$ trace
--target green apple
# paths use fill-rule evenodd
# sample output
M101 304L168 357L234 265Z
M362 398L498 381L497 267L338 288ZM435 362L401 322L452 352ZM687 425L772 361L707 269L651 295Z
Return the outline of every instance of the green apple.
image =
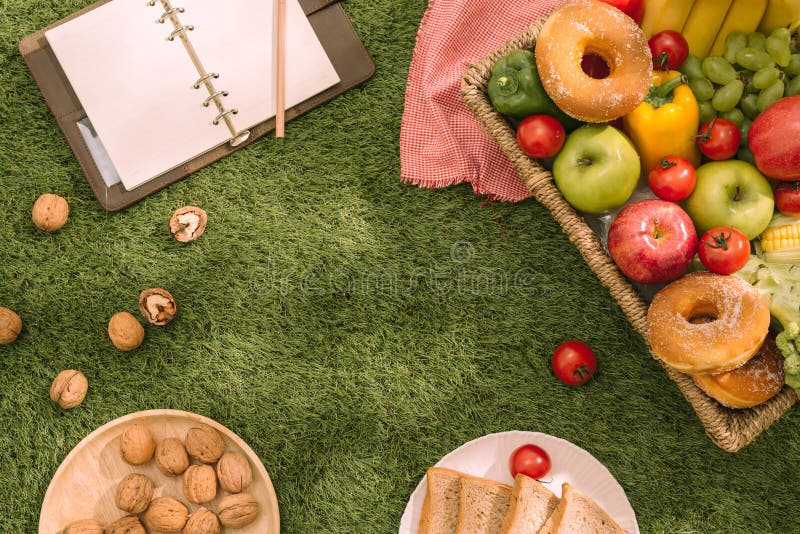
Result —
M631 141L623 132L609 125L588 125L579 128L569 135L562 149L554 161L553 174L556 185L568 203L579 211L596 214L619 207L629 199L637 185L640 174L640 159Z
M735 160L709 162L697 168L697 179L695 189L685 202L685 208L695 225L697 232L701 235L709 229L719 226L727 227L732 226L737 228L751 240L757 237L768 225L773 215L774 201L772 189L767 179L751 163Z

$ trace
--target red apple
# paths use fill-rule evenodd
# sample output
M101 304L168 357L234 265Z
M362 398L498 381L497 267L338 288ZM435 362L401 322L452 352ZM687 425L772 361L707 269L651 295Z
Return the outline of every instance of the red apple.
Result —
M765 109L753 122L748 132L748 145L754 157L756 165L761 172L768 177L779 180L795 181L800 180L800 94L780 99Z
M696 252L698 243L696 231L690 217L681 207L674 203L656 199L648 199L632 203L621 210L611 225L608 236L608 248L612 258L625 275L637 282L649 284L664 283L678 278L685 273Z
M641 25L644 12L644 4L643 0L601 0L604 2L618 8L633 19L638 25Z

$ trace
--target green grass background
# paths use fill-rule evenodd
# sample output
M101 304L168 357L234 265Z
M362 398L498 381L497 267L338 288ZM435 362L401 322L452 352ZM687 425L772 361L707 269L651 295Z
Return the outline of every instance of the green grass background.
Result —
M602 461L625 489L643 532L706 533L800 532L800 424L792 411L739 454L727 454L710 442L692 410L544 208L531 201L515 205L495 205L497 220L509 237L505 242L489 209L465 186L435 191L417 189L399 181L398 137L406 79L418 25L427 3L422 0L349 0L344 6L378 66L373 80L288 125L285 141L266 138L119 214L102 212L16 48L21 37L88 4L89 0L6 0L0 8L0 302L21 314L26 328L17 343L0 349L0 533L36 532L40 505L51 477L68 452L90 431L121 415L151 408L176 408L210 416L239 434L261 457L275 484L285 533L395 532L407 500L427 467L464 442L488 433L518 429L546 432L574 442ZM136 313L139 291L153 286L169 289L179 301L180 315L168 328L147 327L145 345L130 354L114 351L105 333L108 317L121 309ZM589 342L599 355L599 373L585 388L562 387L549 370L549 355L557 344L573 337ZM65 413L47 399L52 377L65 368L82 369L91 386L84 405ZM38 231L30 221L30 209L37 196L48 191L67 197L72 209L68 224L53 236ZM171 239L166 225L172 210L186 204L202 205L209 214L208 230L200 240L187 246Z

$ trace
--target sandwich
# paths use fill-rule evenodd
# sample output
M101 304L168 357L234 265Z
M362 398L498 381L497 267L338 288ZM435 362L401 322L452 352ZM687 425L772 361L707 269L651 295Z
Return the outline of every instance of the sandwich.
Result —
M537 534L583 534L587 533L600 534L627 534L598 504L589 497L567 483L562 484L562 495L555 509Z
M486 479L466 475L462 475L460 489L460 505L457 529L457 534L498 534L509 509L511 498L511 486Z
M557 506L559 499L548 489L538 481L519 473L516 478L512 489L510 507L500 530L500 534L522 534L537 533Z

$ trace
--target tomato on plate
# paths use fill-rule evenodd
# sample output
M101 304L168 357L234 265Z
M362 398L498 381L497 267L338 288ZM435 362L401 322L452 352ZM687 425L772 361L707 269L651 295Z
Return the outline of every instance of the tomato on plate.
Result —
M509 467L511 474L514 478L520 473L534 479L540 479L547 475L551 468L551 461L547 452L537 445L527 444L519 447L513 451L509 458Z
M741 139L741 133L737 125L731 121L721 118L715 118L702 125L696 138L697 145L702 153L713 160L723 160L731 158L737 153Z
M529 156L537 158L545 158L555 156L561 149L566 138L564 127L554 118L548 115L541 114L527 117L519 124L516 135L518 143L523 151Z
M733 227L716 227L707 231L701 238L699 243L698 254L703 265L711 272L725 275L732 274L744 267L750 257L750 244L745 234Z
M634 20L637 25L641 25L644 12L644 4L643 0L602 0L602 1L619 9Z
M789 216L800 216L800 182L795 181L793 182L780 182L775 189L775 204L778 210L782 213Z
M679 32L672 30L665 30L655 34L649 39L648 44L652 55L654 68L657 70L674 70L681 66L688 56L689 52L689 46L685 38Z
M648 183L654 194L663 200L676 202L686 199L693 191L696 184L696 170L690 161L680 157L670 156L660 160L648 174Z
M594 374L596 370L597 364L596 356L590 347L580 341L575 340L571 340L563 343L556 348L552 357L552 367L557 377L566 385L580 385L586 383Z

